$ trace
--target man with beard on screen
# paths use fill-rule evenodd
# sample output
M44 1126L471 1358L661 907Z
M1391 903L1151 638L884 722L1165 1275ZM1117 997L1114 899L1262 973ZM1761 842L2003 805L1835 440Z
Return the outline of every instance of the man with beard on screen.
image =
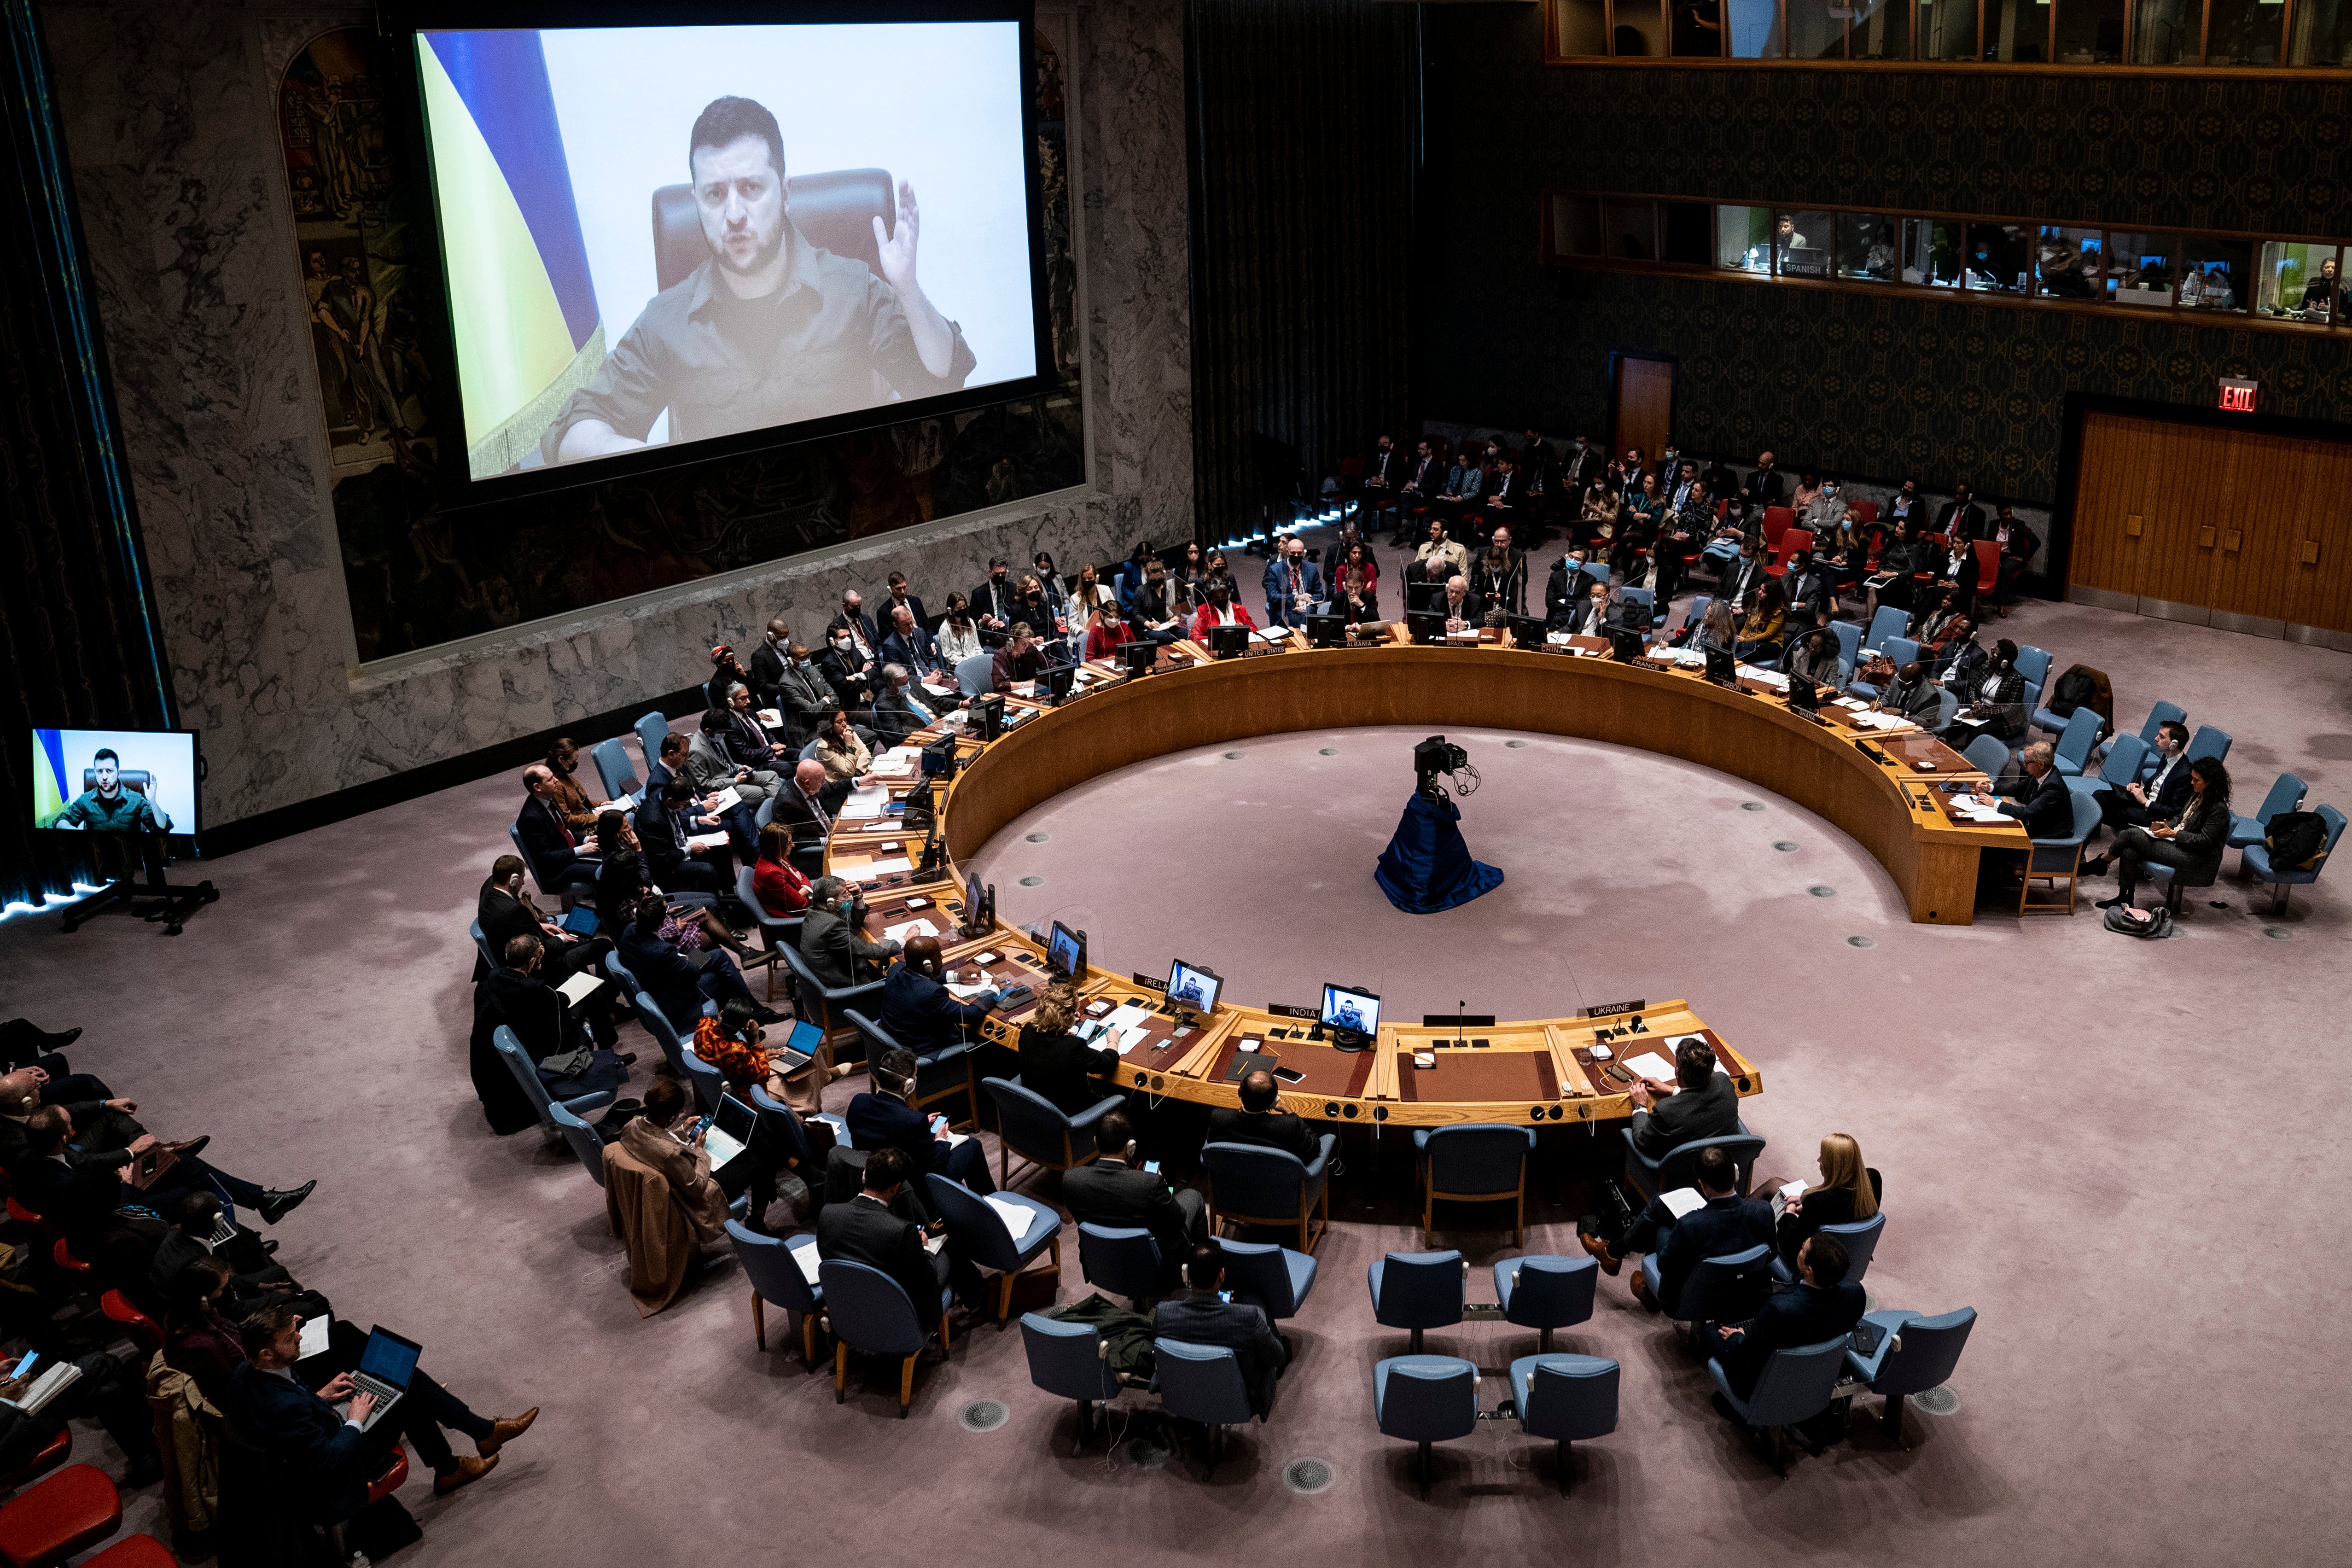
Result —
M656 418L667 408L672 444L773 426L876 405L894 391L908 400L959 389L976 363L956 323L942 317L915 279L919 215L910 183L899 182L896 231L885 237L880 217L874 219L882 277L860 261L813 247L791 219L779 122L763 106L741 97L721 97L703 109L689 134L689 172L709 260L651 300L588 384L575 393L541 438L549 462L568 462L640 448Z

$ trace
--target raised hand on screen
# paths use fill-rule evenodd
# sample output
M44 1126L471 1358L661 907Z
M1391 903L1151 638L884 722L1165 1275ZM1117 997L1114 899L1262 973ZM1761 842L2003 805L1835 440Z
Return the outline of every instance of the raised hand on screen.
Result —
M902 179L898 184L898 202L895 232L886 234L882 219L878 216L872 219L881 270L887 281L903 296L916 293L917 248L919 230L919 211L910 183Z

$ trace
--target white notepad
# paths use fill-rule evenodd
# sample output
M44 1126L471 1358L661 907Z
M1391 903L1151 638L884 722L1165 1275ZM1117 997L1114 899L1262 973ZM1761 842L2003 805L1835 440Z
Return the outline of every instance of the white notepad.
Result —
M1661 1193L1660 1198L1677 1220L1704 1206L1706 1199L1696 1187L1683 1187Z
M705 809L712 813L728 810L741 803L743 798L739 789L731 785L715 794Z
M872 881L890 873L910 870L912 863L908 858L899 858L877 861L864 867L850 869L844 873L849 879L859 882Z
M903 943L912 936L927 936L935 937L940 934L937 928L927 919L919 919L885 928L886 940Z
M1669 1083L1674 1081L1676 1070L1674 1063L1653 1050L1625 1060L1622 1066L1641 1077Z
M1013 1242L1018 1245L1036 1219L1035 1211L1004 1197L992 1194L985 1200L1003 1221Z
M567 1003L575 1005L604 983L601 976L584 971L575 973L556 989Z

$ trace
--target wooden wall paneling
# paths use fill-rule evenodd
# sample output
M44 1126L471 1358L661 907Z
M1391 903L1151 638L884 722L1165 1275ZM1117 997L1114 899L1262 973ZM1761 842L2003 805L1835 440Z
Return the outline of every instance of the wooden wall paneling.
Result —
M2084 418L2069 571L2072 583L2101 592L2129 595L2137 595L2132 544L2124 533L2126 515L2138 509L2137 478L2128 458L2122 418L2096 412Z
M1622 355L1616 357L1613 395L1613 422L1611 453L1621 454L1629 447L1639 446L1652 461L1672 437L1671 422L1674 402L1675 366L1672 361Z
M2133 421L2132 447L2151 458L2154 472L2137 556L2137 588L2143 614L2157 614L2158 605L2202 606L2210 572L2210 545L2200 543L2203 530L2215 526L2220 504L2221 465L2226 447L2202 427Z
M2294 586L2288 596L2290 624L2322 627L2339 632L2352 632L2352 510L2347 510L2343 499L2352 492L2352 446L2320 443L2299 527L2289 547L2289 568ZM2318 561L2305 565L2301 558L2306 541L2318 544Z
M2284 624L2295 579L2290 566L2306 501L2302 479L2311 465L2310 444L2263 433L2246 433L2231 443L2226 507L2220 519L2207 601L2218 615Z

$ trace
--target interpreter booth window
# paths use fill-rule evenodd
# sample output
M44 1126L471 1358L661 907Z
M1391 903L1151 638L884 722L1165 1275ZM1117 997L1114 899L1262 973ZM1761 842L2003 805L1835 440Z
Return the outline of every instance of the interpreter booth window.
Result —
M2202 15L2198 0L2132 0L2130 47L2131 63L2144 65L2195 64L2199 61Z
M1784 20L1787 58L1794 60L1843 59L1847 56L1847 29L1853 12L1852 5L1822 0L1790 0Z
M2120 64L2123 58L2126 0L2065 0L2057 16L2054 47L2058 61L2064 64Z
M1977 58L1978 0L1917 0L1920 58L1948 61L1969 61Z
M1908 0L1871 0L1866 4L1855 4L1848 26L1850 43L1849 58L1870 60L1904 60L1911 58L1911 5Z
M2299 0L2293 9L2289 65L2306 67L2352 67L2352 0Z
M1781 54L1779 0L1723 0L1727 51L1732 58L1777 58Z
M2171 237L2109 231L2108 241L2110 255L2107 302L2121 306L2170 308L2179 241Z
M2044 63L2049 56L2052 8L2046 0L1983 0L1983 59L2011 63Z
M1556 195L1549 198L1549 237L1553 255L1592 259L1604 256L1600 201L1592 196Z
M1901 226L1898 220L1872 214L1841 212L1835 218L1835 246L1836 275L1840 279L1890 283L1900 281Z
M1775 238L1776 268L1780 276L1826 279L1830 273L1833 225L1830 212L1811 210L1781 210L1776 216Z
M1767 207L1722 205L1717 208L1716 265L1721 268L1765 274L1771 270L1772 210Z
M1553 49L1557 55L1566 57L1607 56L1610 48L1606 0L1556 0L1550 8L1554 26Z
M2255 307L2257 313L2322 325L2330 324L2341 311L2343 294L2337 246L2273 241L2263 246L2257 279Z
M2186 241L2179 276L2178 302L2180 307L2212 312L2245 313L2249 310L2253 247L2251 241L2232 238L2198 237Z
M1610 259L1651 262L1660 259L1656 228L1656 204L1645 201L1603 200L1603 241Z
M1904 226L1903 282L1953 289L1960 287L1964 226L1961 222L1927 219L1905 219Z
M2032 249L2030 227L2013 225L1970 224L1967 227L1967 254L1963 273L1965 287L1972 290L2021 294L2028 292Z
M1712 264L1712 232L1714 214L1710 206L1704 203L1673 202L1661 204L1661 253L1663 261L1678 266L1706 267Z
M2245 67L2271 67L2279 63L2286 7L2284 0L2209 0L2204 24L2204 63L2210 66Z
M2105 250L2103 230L2045 226L2038 230L2036 294L2045 300L2095 302L2104 300Z

